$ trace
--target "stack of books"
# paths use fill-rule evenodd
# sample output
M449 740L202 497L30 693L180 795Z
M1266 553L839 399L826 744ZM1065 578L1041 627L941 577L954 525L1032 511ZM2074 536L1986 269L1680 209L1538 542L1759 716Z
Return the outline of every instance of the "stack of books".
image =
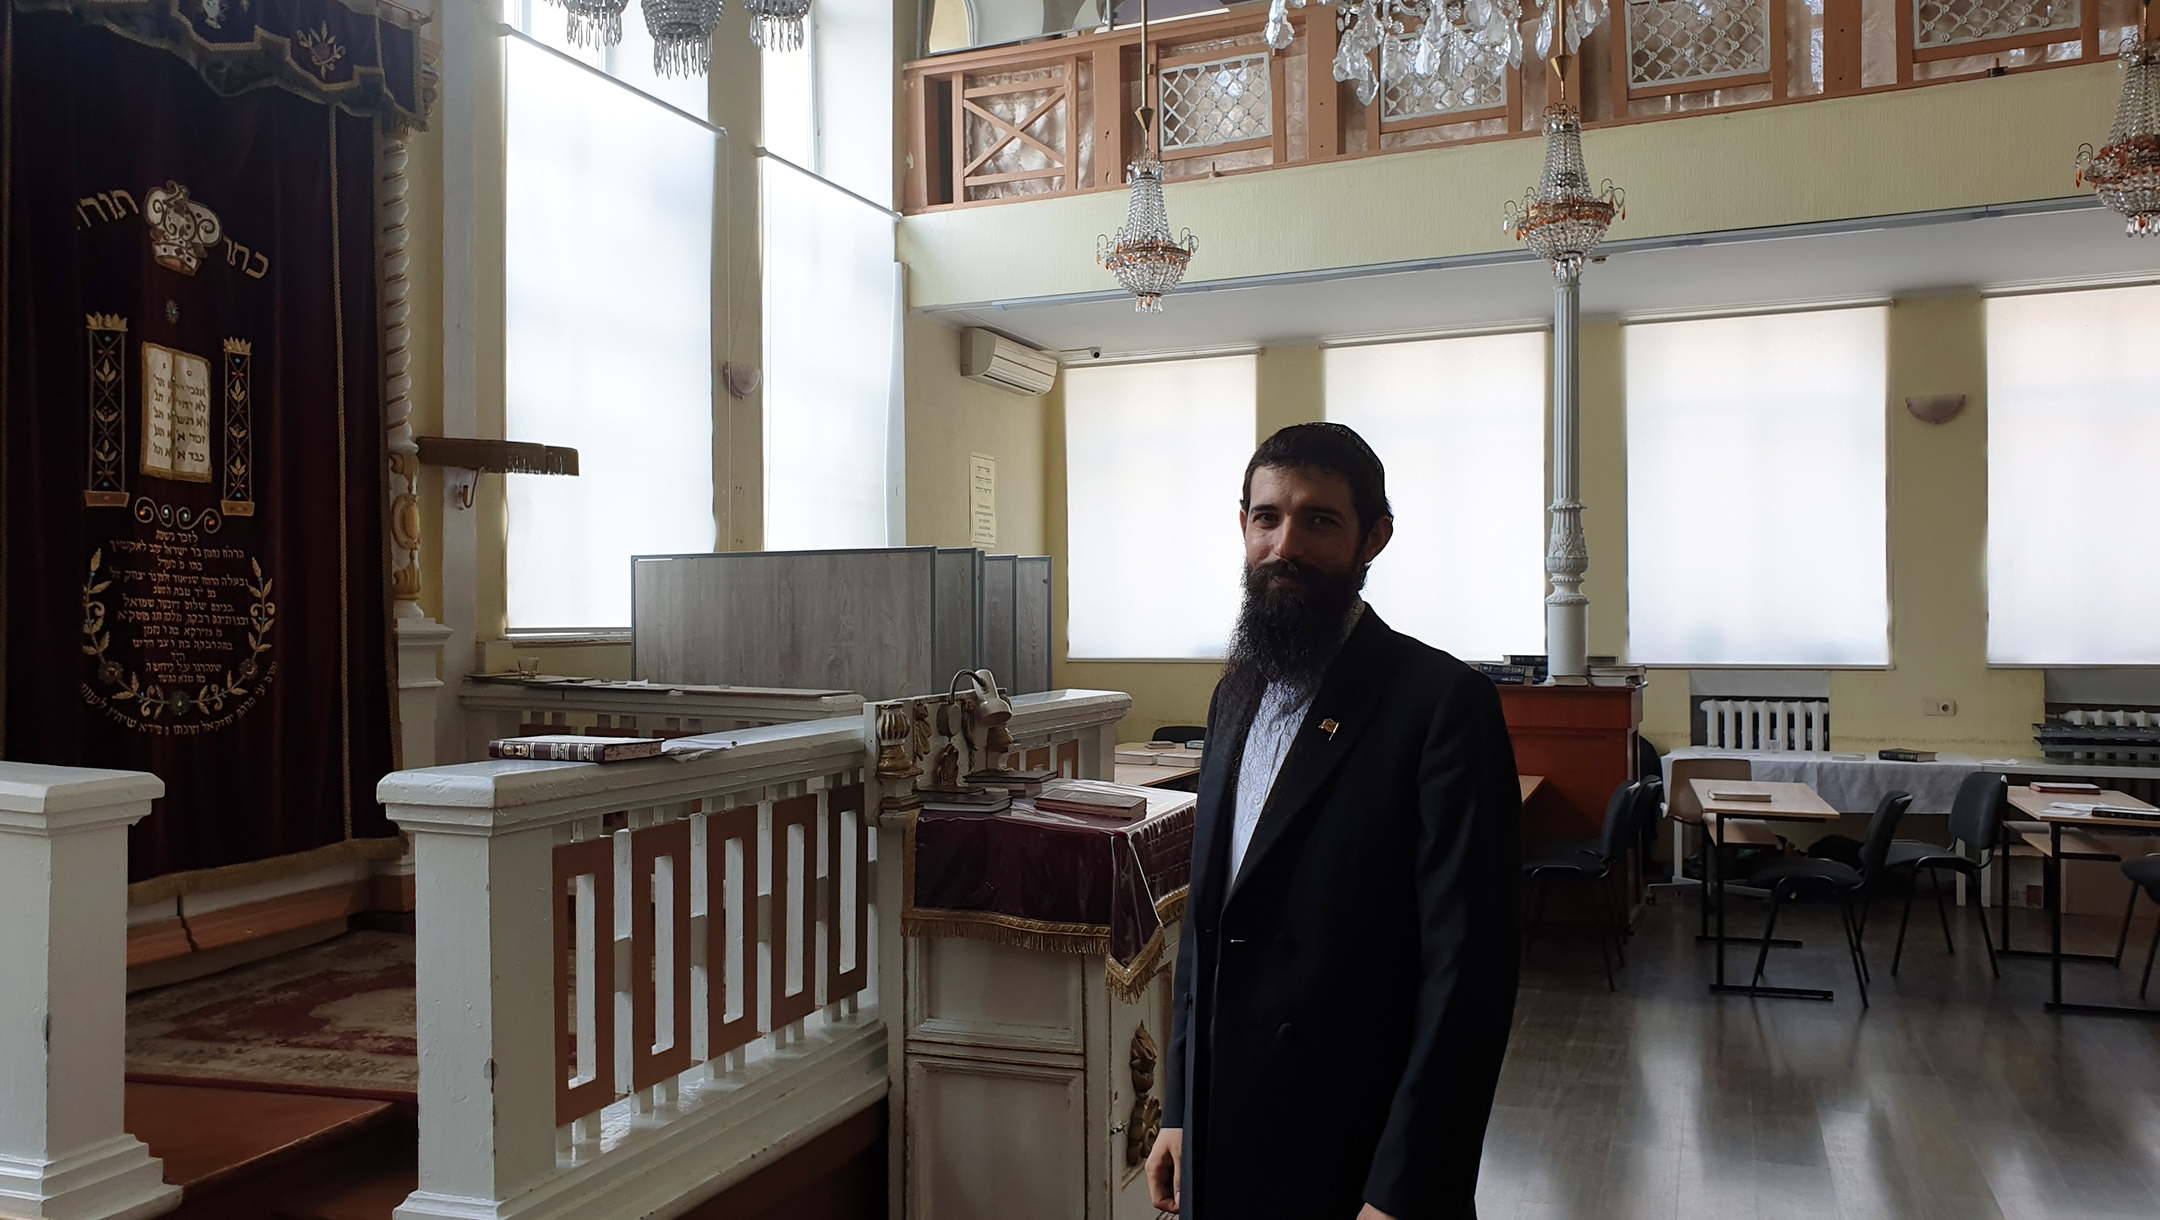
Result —
M1005 811L1011 804L1011 796L1006 792L996 788L969 791L918 790L924 798L921 808L924 813L987 815Z
M1537 680L1536 672L1529 667L1500 662L1470 662L1472 667L1483 673L1497 685L1528 685Z
M1034 798L1035 808L1041 811L1098 816L1130 821L1145 816L1147 809L1148 789L1094 780L1056 780L1045 784L1041 793Z
M1035 770L987 770L972 772L963 777L963 783L972 787L977 786L1000 789L1010 796L1032 796L1039 793L1044 783L1056 778L1056 772L1045 769Z

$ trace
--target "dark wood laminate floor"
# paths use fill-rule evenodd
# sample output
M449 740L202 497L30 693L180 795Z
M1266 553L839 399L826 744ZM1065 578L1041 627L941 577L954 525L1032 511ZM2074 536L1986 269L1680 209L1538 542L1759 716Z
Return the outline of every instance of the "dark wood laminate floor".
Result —
M1484 1157L1478 1202L1482 1220L1830 1220L2153 1220L2160 1217L2160 1020L2046 1014L2047 962L2004 959L2001 981L1990 979L1972 912L1955 913L1958 954L1945 956L1939 926L1923 891L1899 979L1888 976L1896 903L1880 899L1867 940L1874 972L1873 1007L1862 1013L1832 906L1787 908L1779 932L1805 938L1805 948L1772 950L1766 982L1836 989L1835 1002L1708 995L1714 949L1695 943L1695 899L1667 896L1649 909L1612 994L1589 942L1541 942L1527 971ZM2066 999L2133 1003L2151 926L2146 906L2123 967L2066 965ZM2070 948L2113 952L2117 922L2068 920ZM2020 948L2045 946L2044 927L2029 911L2012 927ZM1762 905L1734 901L1734 932L1759 929ZM1744 982L1754 953L1733 946L1727 968Z

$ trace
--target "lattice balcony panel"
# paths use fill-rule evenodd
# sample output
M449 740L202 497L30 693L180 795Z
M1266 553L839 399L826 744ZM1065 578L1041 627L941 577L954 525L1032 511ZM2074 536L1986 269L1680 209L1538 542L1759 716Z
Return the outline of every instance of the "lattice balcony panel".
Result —
M1630 0L1627 5L1629 86L1634 89L1659 89L1764 74L1771 70L1768 0Z
M1179 66L1164 70L1161 77L1162 117L1162 149L1167 154L1271 138L1274 130L1270 60L1265 53Z
M2081 23L2080 0L1914 0L1914 46L1919 49L1944 48L2024 35L2077 31Z
M1442 73L1422 78L1406 72L1398 81L1384 85L1381 98L1383 122L1399 122L1495 109L1507 105L1507 62L1503 49L1479 47L1460 73Z

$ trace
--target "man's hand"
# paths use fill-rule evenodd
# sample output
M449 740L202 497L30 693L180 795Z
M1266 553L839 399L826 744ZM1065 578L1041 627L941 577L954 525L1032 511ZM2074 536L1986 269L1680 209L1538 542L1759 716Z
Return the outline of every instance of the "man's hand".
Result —
M1356 1220L1394 1220L1394 1218L1367 1203L1362 1208Z
M1152 1206L1161 1212L1178 1213L1181 1186L1183 1129L1166 1128L1161 1130L1145 1164L1145 1174L1149 1187Z

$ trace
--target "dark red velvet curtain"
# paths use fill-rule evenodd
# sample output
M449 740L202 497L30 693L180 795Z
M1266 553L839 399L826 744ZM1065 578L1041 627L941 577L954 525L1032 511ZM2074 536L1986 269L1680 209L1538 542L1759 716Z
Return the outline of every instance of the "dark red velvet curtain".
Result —
M240 863L394 833L372 794L393 758L374 225L376 120L272 84L221 97L197 62L66 11L10 13L6 50L5 314L0 426L4 447L6 757L14 760L151 771L165 780L168 794L132 833L130 879Z

